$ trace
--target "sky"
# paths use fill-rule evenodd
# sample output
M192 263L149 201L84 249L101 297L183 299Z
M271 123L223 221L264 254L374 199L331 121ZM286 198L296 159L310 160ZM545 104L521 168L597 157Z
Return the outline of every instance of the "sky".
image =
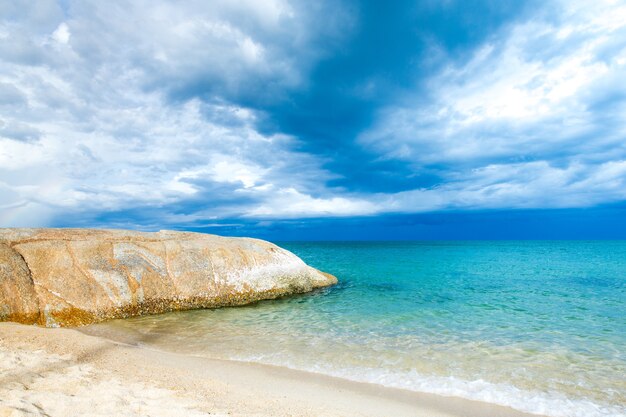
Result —
M398 0L391 2L360 0L298 1L278 0L148 1L0 0L0 227L98 227L148 230L171 229L285 240L504 239L626 239L626 1L599 0L593 1Z

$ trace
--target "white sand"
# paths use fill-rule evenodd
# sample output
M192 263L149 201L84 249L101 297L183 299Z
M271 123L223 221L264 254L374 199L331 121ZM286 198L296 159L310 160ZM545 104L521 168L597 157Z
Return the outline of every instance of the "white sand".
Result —
M106 370L98 370L87 364L75 364L71 355L60 356L39 351L12 351L0 346L0 377L2 381L0 388L0 416L51 415L59 416L86 415L110 416L119 414L122 409L125 416L166 416L175 415L200 416L205 415L194 408L194 402L178 397L172 391L153 387L142 383L123 382Z
M0 322L0 416L192 416L330 416L495 417L516 417L529 416L508 408L470 401L392 389L276 367L192 357L118 344L69 329L49 329Z

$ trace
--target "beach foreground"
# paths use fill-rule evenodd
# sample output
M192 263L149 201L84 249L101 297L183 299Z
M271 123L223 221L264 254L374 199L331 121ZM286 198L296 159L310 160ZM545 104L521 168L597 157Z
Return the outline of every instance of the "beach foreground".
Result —
M0 323L0 416L44 415L55 416L73 415L186 416L210 415L249 416L415 416L520 417L529 415L507 408L478 402L387 388L278 367L194 357L120 344L69 329L51 329L8 323Z

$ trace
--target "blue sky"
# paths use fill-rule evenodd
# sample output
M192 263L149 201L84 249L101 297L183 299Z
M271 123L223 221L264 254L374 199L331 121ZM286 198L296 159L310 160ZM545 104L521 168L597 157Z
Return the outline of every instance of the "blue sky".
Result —
M393 1L289 1L285 0L147 1L0 1L0 226L124 227L145 230L180 229L281 239L626 238L626 1Z

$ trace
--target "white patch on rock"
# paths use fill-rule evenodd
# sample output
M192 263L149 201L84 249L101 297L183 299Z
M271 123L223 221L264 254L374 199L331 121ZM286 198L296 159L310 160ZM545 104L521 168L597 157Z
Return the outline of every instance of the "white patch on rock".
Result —
M115 305L120 306L128 304L132 301L132 295L128 281L128 279L116 270L93 270L89 270L90 275L97 281L107 294L109 298ZM140 292L143 300L143 292L141 287L138 292L139 294Z
M288 287L291 282L303 287L309 286L310 282L304 278L310 276L313 270L309 267L300 259L289 252L278 249L272 254L269 262L262 264L256 264L245 268L241 268L230 271L225 276L225 283L230 286L234 287L237 291L243 291L246 285L256 291L264 291L268 290Z
M143 273L146 265L157 272L160 275L167 275L165 262L163 259L149 251L137 245L130 243L115 243L113 246L114 258L127 267L133 273L133 277L139 282L141 282Z

